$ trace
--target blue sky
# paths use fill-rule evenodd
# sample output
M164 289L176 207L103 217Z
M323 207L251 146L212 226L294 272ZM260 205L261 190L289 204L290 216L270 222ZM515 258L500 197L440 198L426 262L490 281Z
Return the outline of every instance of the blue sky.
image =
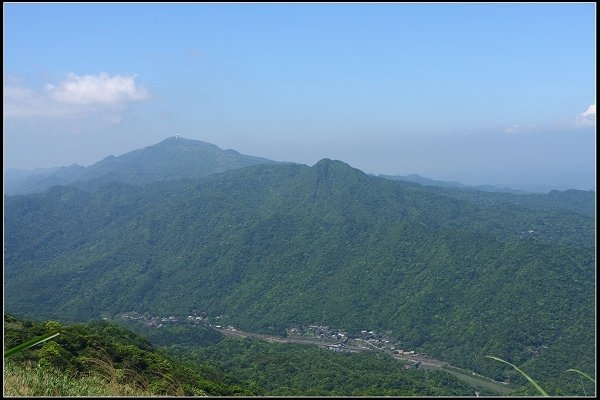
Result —
M78 163L87 166L111 154L117 155L158 142L175 133L253 155L311 165L324 157L339 159L366 172L403 175L412 173L470 184L546 185L561 188L595 188L596 4L222 4L8 4L4 3L4 168L29 169Z

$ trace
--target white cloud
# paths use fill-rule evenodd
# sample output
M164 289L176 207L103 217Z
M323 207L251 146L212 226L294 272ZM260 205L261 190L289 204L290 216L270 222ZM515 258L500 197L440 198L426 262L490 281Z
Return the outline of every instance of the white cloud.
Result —
M111 123L117 123L122 118L114 111L121 109L129 102L144 100L150 97L147 90L135 82L136 75L123 76L119 75L111 76L105 73L97 75L86 75L80 76L70 72L65 80L56 84L46 83L44 90L36 91L29 88L16 85L4 87L4 116L10 118L45 117L78 116L86 115L95 111L110 111L112 116L107 120Z
M595 103L589 106L586 111L574 117L564 119L545 124L533 125L526 125L514 124L503 129L508 134L547 130L568 129L573 129L591 127L595 126L596 120L596 107Z
M595 103L591 105L590 105L587 110L583 113L581 115L585 117L592 115L595 116L596 112L596 107Z
M69 108L48 100L44 95L41 95L28 88L19 86L9 86L4 88L4 116L10 118L23 118L34 116L56 116L70 114Z
M575 123L578 126L590 126L595 125L596 119L596 105L595 103L591 105L590 105L586 111L582 113L576 118Z
M117 75L112 77L105 73L97 75L85 75L81 76L71 73L67 76L67 80L62 82L57 86L50 84L46 84L46 91L50 97L59 102L84 105L89 104L113 104L130 101L143 100L148 97L148 92L142 87L136 85L135 81L136 75L124 76Z

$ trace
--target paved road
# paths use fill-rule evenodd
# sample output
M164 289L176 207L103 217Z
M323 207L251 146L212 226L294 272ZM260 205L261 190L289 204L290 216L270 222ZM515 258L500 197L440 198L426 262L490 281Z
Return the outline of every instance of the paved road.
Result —
M443 367L453 367L447 362L419 355L405 354L393 354L366 341L361 339L354 339L368 345L369 347L362 347L351 345L344 346L343 350L354 352L358 352L371 349L386 352L396 359L404 361L420 362L421 367L429 369L441 369L474 386L482 386L500 393L504 395L512 392L512 388L504 384L476 374L470 371L455 369L450 370ZM323 349L336 343L327 343L312 339L275 336L257 333L246 332L237 330L232 330L224 328L214 328L226 335L241 337L250 337L257 338L272 343L294 343L315 345Z

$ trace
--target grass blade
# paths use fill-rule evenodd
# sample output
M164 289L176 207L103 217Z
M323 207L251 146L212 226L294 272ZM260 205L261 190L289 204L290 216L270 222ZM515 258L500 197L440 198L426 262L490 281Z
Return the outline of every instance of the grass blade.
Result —
M530 377L524 372L520 369L514 365L506 361L496 357L492 356L485 356L494 360L502 362L509 365L515 369L525 377L543 396L549 397L549 395Z
M53 338L59 335L59 332L52 332L33 338L17 346L5 351L4 358L14 354L36 345L43 342Z
M582 375L593 382L594 384L595 382L595 380L585 373L581 371L574 369L568 369L564 371L567 372L574 372L578 373Z

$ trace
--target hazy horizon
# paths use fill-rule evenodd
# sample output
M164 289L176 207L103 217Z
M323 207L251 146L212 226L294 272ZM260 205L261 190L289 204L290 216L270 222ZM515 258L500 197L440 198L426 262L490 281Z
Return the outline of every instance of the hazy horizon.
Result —
M595 86L595 4L109 4L4 4L4 169L31 169L67 166L73 163L88 166L104 158L152 145L176 134L250 155L311 165L323 158L339 159L367 173L394 175L417 174L430 179L521 188L525 186L595 190Z

